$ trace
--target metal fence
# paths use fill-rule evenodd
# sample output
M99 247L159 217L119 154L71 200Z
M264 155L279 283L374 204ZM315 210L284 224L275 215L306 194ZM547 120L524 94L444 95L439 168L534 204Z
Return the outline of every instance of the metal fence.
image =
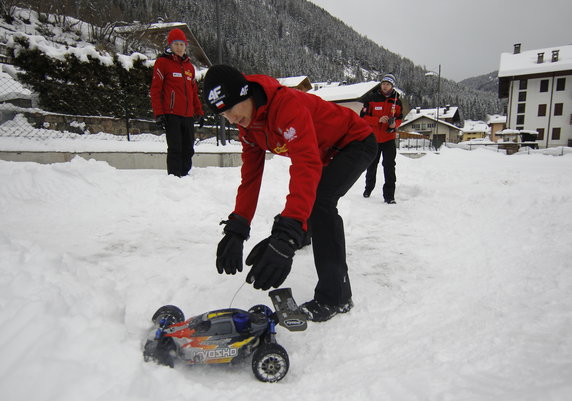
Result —
M34 93L23 85L18 79L18 72L14 66L4 63L0 63L0 138L5 144L8 139L13 143L19 141L25 145L25 141L44 141L56 139L85 139L142 142L166 142L164 133L157 125L153 119L145 118L123 118L107 116L79 114L66 114L50 112L38 107L38 100ZM214 144L225 144L220 127L216 123L207 125L195 131L197 144L209 143ZM236 138L236 129L232 127L225 127L224 139ZM112 99L111 101L123 101L120 99Z

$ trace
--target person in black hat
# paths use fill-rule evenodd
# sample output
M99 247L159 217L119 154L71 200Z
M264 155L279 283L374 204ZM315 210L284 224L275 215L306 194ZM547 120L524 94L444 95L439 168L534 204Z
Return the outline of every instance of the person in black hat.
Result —
M217 246L216 266L219 273L235 274L243 269L243 243L248 238L260 191L266 151L291 158L289 189L284 208L275 218L270 235L254 247L244 261L252 267L245 280L258 289L278 288L288 276L295 252L303 246L308 227L312 227L312 246L318 278L313 299L300 306L311 321L325 321L339 313L346 313L353 307L346 255L343 221L337 210L337 202L352 186L375 157L377 148L374 136L369 126L352 110L304 92L282 86L274 78L263 75L244 75L233 67L225 65L215 65L208 70L204 79L204 96L207 104L214 113L221 114L230 122L238 126L242 149L241 183L238 188L234 210L224 224L224 236Z
M378 151L374 160L367 170L366 175L366 183L363 195L365 198L369 198L376 184L376 178L378 165L381 158L383 159L382 163L384 174L383 196L385 203L391 204L395 204L395 192L396 182L395 163L397 151L395 140L396 140L396 130L402 122L402 103L398 93L394 88L396 84L396 77L392 74L385 74L382 79L379 89L363 98L363 107L359 115L368 123L375 134L378 145Z

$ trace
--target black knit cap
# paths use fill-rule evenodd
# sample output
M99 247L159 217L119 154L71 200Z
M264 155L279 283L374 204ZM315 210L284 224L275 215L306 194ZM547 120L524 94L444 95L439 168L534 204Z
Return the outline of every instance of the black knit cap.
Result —
M238 103L250 97L249 83L243 74L235 68L231 66L222 64L210 67L207 72L204 79L203 96L206 103L213 112L218 114L231 108Z

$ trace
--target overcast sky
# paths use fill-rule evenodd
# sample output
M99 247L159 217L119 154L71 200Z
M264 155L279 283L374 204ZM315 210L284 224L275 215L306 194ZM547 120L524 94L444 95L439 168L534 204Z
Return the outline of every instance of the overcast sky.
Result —
M411 60L416 64L435 71L441 63L442 76L456 81L498 70L501 52L512 52L514 43L522 43L522 51L572 44L572 0L566 0L394 0L309 0L344 22L355 30L391 51Z

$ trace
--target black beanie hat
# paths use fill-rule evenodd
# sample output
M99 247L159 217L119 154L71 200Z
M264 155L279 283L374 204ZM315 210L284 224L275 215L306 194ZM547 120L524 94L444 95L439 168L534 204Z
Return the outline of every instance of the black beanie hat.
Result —
M246 99L250 96L249 83L243 74L235 68L228 65L215 65L209 68L205 76L204 81L203 96L206 103L213 112L218 114L231 108L238 103Z

